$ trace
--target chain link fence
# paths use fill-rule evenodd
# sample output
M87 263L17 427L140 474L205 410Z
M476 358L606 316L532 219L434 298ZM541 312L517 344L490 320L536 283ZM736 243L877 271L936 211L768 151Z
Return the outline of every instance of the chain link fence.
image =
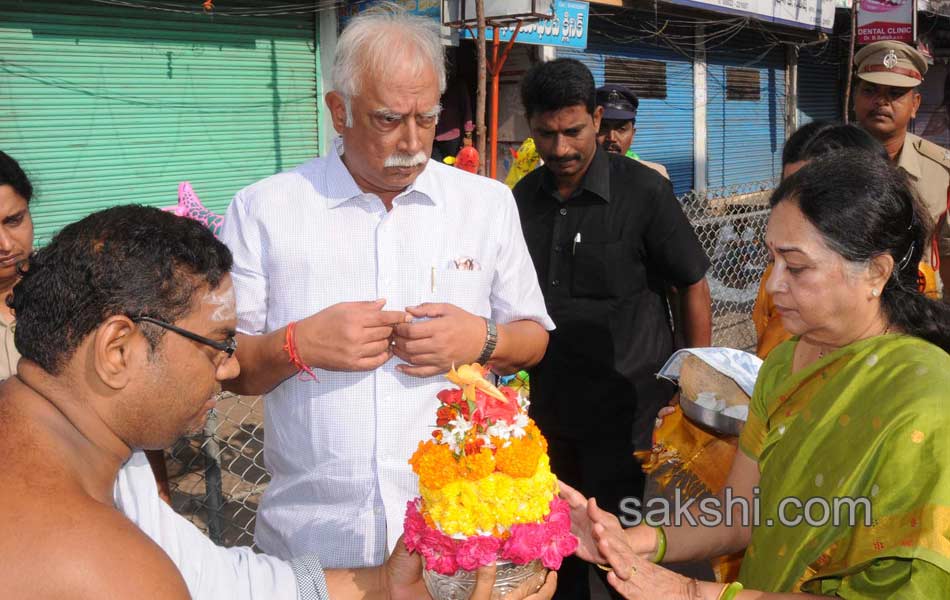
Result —
M252 545L255 520L260 498L270 478L263 461L264 415L262 398L240 396L224 392L220 395L216 408L212 411L201 435L181 439L165 453L172 498L172 505L176 512L187 517L216 543L227 546Z
M258 397L245 397L224 393L208 421L203 435L182 439L166 453L174 509L191 520L217 543L228 546L253 544L254 525L258 506L269 479L263 460L263 401ZM750 317L761 275L767 263L767 252L763 240L769 211L768 198L775 181L763 181L684 194L680 202L712 263L707 276L711 288L713 316L713 345L754 350L756 336Z
M713 345L755 351L756 333L750 318L762 274L768 262L768 252L763 241L769 213L769 196L777 183L774 179L697 192L691 191L680 197L681 204L712 264L707 274L712 300L713 324Z

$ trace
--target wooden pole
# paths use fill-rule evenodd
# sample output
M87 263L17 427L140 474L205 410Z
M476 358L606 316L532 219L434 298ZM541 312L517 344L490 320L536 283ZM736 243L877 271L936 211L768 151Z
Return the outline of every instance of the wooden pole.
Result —
M852 83L853 64L855 51L857 23L858 0L852 0L852 12L849 57L847 67L847 73L846 84L843 107L843 120L845 124L849 123L849 116L850 94Z
M511 49L523 23L519 20L511 37L500 57L498 53L499 47L499 27L496 23L493 27L493 58L489 69L492 76L491 124L491 139L489 169L489 176L494 179L497 174L498 124L499 104L499 88L501 72Z
M476 106L476 147L479 157L479 174L485 175L486 164L485 157L486 133L485 119L486 103L487 72L486 49L486 23L484 9L484 0L475 0L476 4L477 32L477 83Z

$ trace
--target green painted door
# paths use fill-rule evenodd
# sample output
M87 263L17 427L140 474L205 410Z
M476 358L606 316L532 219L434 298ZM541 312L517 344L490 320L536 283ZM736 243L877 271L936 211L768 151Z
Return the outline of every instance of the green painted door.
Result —
M254 181L306 161L318 153L318 54L314 13L259 16L231 16L162 11L77 0L70 2L0 0L0 148L16 158L31 176L37 190L32 206L38 246L44 243L63 226L97 209L130 202L165 207L177 203L178 183L189 180L206 207L222 214L236 191ZM261 2L228 0L217 4L231 10L264 6Z

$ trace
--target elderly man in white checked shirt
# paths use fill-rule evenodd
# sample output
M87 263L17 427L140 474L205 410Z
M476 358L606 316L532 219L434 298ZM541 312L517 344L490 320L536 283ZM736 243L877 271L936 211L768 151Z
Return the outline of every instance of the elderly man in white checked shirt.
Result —
M233 279L238 300L240 377L229 388L243 394L265 394L265 462L272 475L256 523L256 543L263 551L286 559L316 552L325 568L380 565L401 533L407 501L417 493L417 481L407 462L419 440L430 434L444 374L452 365L484 360L499 374L536 364L544 354L551 323L522 234L513 197L505 185L429 160L445 79L444 57L435 22L387 9L355 16L338 40L331 92L325 98L341 140L335 152L240 190L228 209L222 237L234 254Z

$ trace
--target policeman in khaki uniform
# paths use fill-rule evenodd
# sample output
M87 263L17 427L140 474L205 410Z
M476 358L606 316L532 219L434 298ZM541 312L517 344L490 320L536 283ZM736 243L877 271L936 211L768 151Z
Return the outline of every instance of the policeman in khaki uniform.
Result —
M854 109L858 123L884 145L889 155L909 176L936 225L934 239L938 248L940 278L945 282L950 282L950 226L947 222L946 214L950 189L950 151L908 132L907 128L911 119L915 118L922 99L916 88L922 81L928 67L926 60L915 48L897 41L880 41L865 46L855 56L857 82L854 92ZM931 266L938 263L932 256L933 243L925 250L921 268L921 278L927 282L927 294L937 296L940 285ZM950 303L950 290L944 285L944 299Z

